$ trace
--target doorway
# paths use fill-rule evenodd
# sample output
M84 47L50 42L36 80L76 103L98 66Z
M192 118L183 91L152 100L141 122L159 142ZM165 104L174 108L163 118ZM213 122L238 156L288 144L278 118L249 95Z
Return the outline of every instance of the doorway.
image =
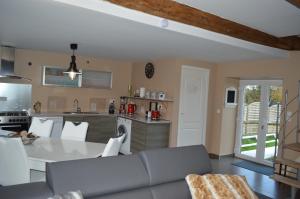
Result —
M236 156L244 159L271 166L273 162L275 147L276 132L279 130L282 95L282 80L240 80L239 103L236 136L235 149L234 151Z
M180 101L179 108L178 131L177 142L177 146L184 146L200 144L205 144L206 125L207 111L208 89L209 83L209 70L197 67L187 66L182 66L181 73Z

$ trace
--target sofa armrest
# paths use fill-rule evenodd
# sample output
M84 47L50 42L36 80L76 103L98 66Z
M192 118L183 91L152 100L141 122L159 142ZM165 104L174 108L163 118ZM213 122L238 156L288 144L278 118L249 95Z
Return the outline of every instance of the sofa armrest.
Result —
M6 186L0 187L0 198L15 199L46 199L49 197L53 196L53 193L45 182L37 182L35 183L30 183L15 185L10 186Z

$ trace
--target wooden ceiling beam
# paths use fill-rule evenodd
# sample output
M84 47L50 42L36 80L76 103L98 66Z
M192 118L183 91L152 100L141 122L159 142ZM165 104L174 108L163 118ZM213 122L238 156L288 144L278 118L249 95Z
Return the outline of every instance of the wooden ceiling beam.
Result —
M287 0L288 2L299 8L300 8L300 0Z
M179 3L175 1L169 0L106 0L114 4L149 14L186 24L230 36L251 42L276 48L287 50L300 50L299 43L300 45L300 38L296 39L284 38L279 38L274 36L255 29L220 17ZM296 41L296 44L292 43Z

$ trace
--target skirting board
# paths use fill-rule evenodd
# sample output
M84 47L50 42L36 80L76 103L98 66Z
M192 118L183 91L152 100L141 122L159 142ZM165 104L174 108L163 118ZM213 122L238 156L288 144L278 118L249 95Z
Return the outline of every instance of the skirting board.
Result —
M234 157L234 154L223 155L219 155L211 153L209 153L209 157L212 159L221 159L223 157Z

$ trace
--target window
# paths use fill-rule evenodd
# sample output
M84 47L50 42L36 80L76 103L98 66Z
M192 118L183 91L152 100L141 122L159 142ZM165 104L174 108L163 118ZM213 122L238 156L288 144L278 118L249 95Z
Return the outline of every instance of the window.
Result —
M57 86L68 87L81 88L79 87L86 88L111 89L112 87L112 72L103 71L89 70L80 70L82 71L82 75L77 75L75 79L73 80L70 79L67 74L64 74L65 68L61 67L53 66L44 66L43 69L43 80L42 84L45 86Z
M112 72L98 71L87 70L83 70L82 78L81 87L90 88L98 88L111 89L112 87Z

